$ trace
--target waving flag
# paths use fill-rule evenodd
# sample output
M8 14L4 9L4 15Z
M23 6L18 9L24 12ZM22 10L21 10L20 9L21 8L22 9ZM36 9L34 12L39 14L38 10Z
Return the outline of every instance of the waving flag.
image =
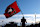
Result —
M19 11L20 13L20 10L17 5L16 1L14 2L6 8L4 15L7 17L5 18L8 18L18 13Z

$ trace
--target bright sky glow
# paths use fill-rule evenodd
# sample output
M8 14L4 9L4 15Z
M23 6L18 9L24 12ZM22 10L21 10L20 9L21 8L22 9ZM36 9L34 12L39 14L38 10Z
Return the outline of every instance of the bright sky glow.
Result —
M0 15L0 25L3 24L5 24L9 22L13 21L17 23L20 23L23 16L21 15L15 15L10 18L6 19L4 15ZM35 23L35 14L24 14L25 18L28 24L29 23ZM40 14L36 14L36 23L39 23L40 19ZM3 17L2 18L2 16L3 16ZM9 21L9 19L10 19L10 20ZM2 23L2 21L3 21L3 22Z

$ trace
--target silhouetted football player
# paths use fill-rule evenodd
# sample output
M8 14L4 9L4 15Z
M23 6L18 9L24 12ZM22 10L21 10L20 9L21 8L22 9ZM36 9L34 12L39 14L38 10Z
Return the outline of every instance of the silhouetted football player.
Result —
M25 20L24 16L21 20L22 24L22 27L25 27L26 18Z

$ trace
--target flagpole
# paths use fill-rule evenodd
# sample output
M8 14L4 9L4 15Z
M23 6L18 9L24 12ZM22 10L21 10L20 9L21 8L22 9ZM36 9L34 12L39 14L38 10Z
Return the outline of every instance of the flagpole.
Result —
M35 14L35 25L36 23L36 12Z
M24 18L24 16L22 10L21 12ZM17 3L19 8L20 8L19 5L18 3ZM18 0L15 1L17 2L18 1ZM20 9L20 10L21 10L22 9Z

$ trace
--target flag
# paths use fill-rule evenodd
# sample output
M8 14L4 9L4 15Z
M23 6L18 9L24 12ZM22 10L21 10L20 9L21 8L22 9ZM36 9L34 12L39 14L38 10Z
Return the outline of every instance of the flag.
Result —
M16 1L14 2L7 7L4 14L6 18L8 18L18 13L19 11L20 13L20 10L17 5L17 2Z

